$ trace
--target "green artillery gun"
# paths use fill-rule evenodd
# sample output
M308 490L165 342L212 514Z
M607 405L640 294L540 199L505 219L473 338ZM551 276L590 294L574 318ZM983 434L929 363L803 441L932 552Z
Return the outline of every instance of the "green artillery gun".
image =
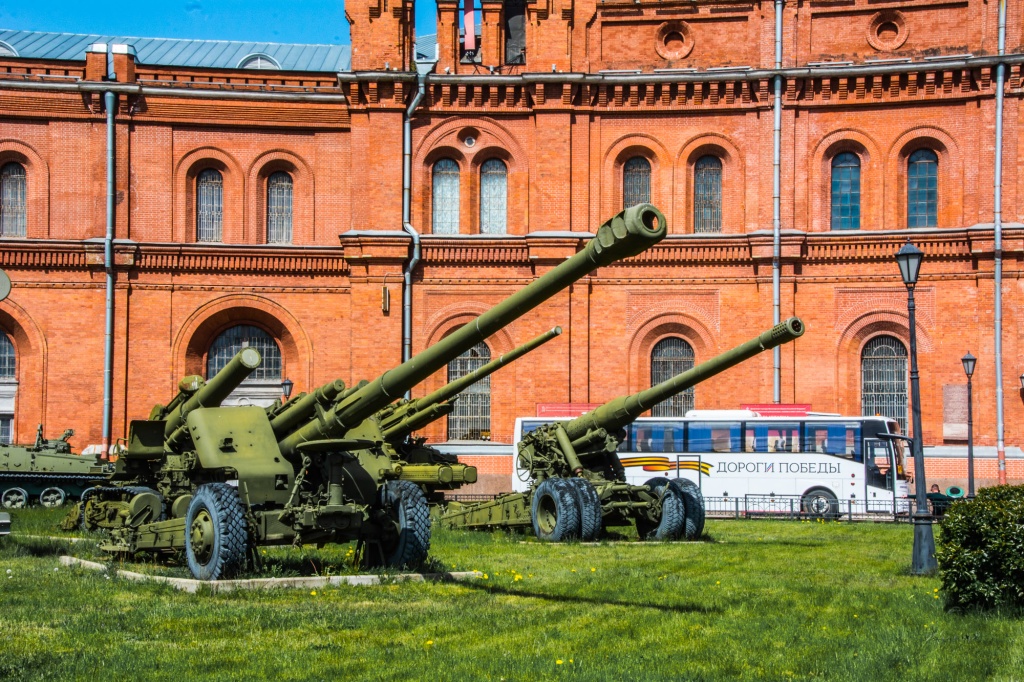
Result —
M21 508L36 500L44 507L59 507L68 499L77 499L86 488L104 479L109 471L109 466L99 460L98 456L90 457L73 454L69 441L75 432L69 428L56 440L43 438L43 425L39 424L34 445L0 445L0 503L5 508Z
M426 499L418 483L424 480L440 481L446 465L409 463L395 458L384 445L401 435L420 410L394 420L382 410L450 361L595 269L637 254L661 240L668 229L663 214L647 203L626 210L602 225L584 249L472 321L399 366L350 389L333 383L276 410L254 407L220 407L220 403L262 360L254 348L244 348L205 385L199 377L186 377L172 403L155 408L148 419L131 422L127 449L108 485L89 491L72 523L109 528L105 550L123 554L184 551L191 572L199 579L213 580L232 575L246 565L252 546L358 541L364 565L416 566L426 558L430 540L430 521ZM381 419L392 429L386 437Z
M587 541L595 540L605 527L635 524L641 539L675 540L700 538L704 523L704 501L698 486L688 479L653 478L642 485L630 485L617 452L626 435L624 428L653 406L761 352L798 338L804 333L804 324L797 318L791 318L749 341L644 391L614 399L571 421L550 423L524 436L519 445L517 467L532 479L529 491L502 495L492 501L465 505L450 503L441 523L451 528L520 528L532 525L538 539L556 541L577 538Z
M443 502L444 492L458 489L461 485L477 482L477 468L459 462L454 455L447 454L427 445L425 438L412 438L412 433L453 411L458 395L469 387L561 334L563 329L556 327L462 377L421 398L400 401L384 408L375 415L385 440L384 447L394 459L407 463L403 468L403 478L420 482L431 505ZM425 475L417 476L420 471Z

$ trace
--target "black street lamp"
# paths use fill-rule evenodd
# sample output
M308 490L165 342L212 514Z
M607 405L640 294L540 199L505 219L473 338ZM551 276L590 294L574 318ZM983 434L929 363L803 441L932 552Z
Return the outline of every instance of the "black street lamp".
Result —
M920 391L917 355L914 289L916 285L924 253L908 241L896 255L902 279L908 291L908 306L911 368L910 374L912 396L913 452L914 457L916 510L913 518L914 528L914 542L911 572L916 575L933 574L937 569L932 519L927 504L927 492L923 452Z
M968 352L962 359L963 368L967 377L967 396L968 408L967 423L968 431L967 435L968 447L968 499L973 499L975 494L974 469L973 426L972 385L972 376L975 370L976 358Z
M289 399L293 389L294 383L289 379L285 378L281 383L281 389L284 397L286 403L288 399Z

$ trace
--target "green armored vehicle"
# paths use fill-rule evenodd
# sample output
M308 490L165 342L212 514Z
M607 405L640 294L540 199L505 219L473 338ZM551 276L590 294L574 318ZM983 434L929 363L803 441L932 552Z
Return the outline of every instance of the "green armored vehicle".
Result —
M109 465L105 465L96 457L79 456L72 453L69 440L75 432L68 428L58 440L48 440L43 437L43 426L39 425L34 445L0 445L0 503L5 508L22 508L35 501L46 507L58 507L69 499L77 499L86 488L104 479L109 470Z
M614 399L571 421L550 423L524 436L519 444L517 467L532 479L529 491L502 495L492 501L470 504L450 503L441 520L445 526L455 528L532 528L539 539L557 541L572 539L595 540L605 527L635 525L640 539L676 540L700 538L704 524L704 501L698 486L688 479L653 478L642 485L629 484L617 451L625 436L624 428L653 406L761 352L800 337L805 329L799 318L791 318L750 341L644 391Z
M126 554L184 551L192 574L200 579L213 580L233 574L245 565L251 548L258 545L343 542L357 541L364 565L417 566L426 558L430 540L430 519L421 483L440 484L457 470L450 462L405 460L404 438L423 413L445 403L443 395L386 409L402 395L462 353L601 266L635 255L664 238L667 227L663 214L647 203L626 210L602 225L585 248L488 311L398 367L347 390L339 381L276 409L218 406L262 360L254 348L245 348L206 384L200 377L186 377L172 403L155 408L148 419L131 422L127 448L108 484L87 492L71 522L110 530L104 550Z

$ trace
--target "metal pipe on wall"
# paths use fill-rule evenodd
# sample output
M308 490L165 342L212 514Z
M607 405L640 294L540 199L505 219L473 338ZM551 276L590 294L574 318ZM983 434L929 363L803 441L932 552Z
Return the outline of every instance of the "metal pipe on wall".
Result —
M781 317L781 295L780 270L781 248L781 126L782 104L782 76L777 73L774 80L773 127L773 250L772 269L773 325L779 325ZM775 0L775 68L780 71L782 67L783 32L782 15L784 0ZM773 402L777 404L781 402L781 349L777 345L773 350Z
M1001 60L996 67L996 126L994 185L994 346L996 378L997 447L998 484L1002 485L1006 484L1006 468L1004 434L1004 406L1002 352L1002 198L1003 107L1005 72L1006 65ZM998 54L1002 57L1005 53L1006 23L1006 0L999 0L999 13Z
M109 456L111 441L113 336L114 290L114 274L113 249L115 210L115 116L117 98L114 92L108 90L103 94L106 119L106 228L104 243L104 262L106 285L104 351L102 442L104 456ZM107 70L107 80L112 81L117 80L113 64L112 44L107 43L106 48Z

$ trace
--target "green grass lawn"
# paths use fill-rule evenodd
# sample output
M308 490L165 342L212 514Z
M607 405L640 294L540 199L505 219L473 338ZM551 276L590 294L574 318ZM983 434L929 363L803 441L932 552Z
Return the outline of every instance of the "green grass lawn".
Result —
M407 583L362 587L188 595L160 585L138 584L86 570L57 568L57 555L67 553L90 558L98 554L93 544L31 539L20 534L53 534L59 514L45 510L15 511L14 535L0 539L0 679L337 680L527 680L550 679L642 680L818 679L841 680L1024 680L1024 619L1006 614L944 613L938 579L908 576L913 529L908 525L709 520L707 542L667 544L542 545L517 536L435 530L431 554L435 565L486 573L470 583ZM267 570L279 573L345 572L347 545L316 551L269 549ZM183 574L179 566L157 570Z

